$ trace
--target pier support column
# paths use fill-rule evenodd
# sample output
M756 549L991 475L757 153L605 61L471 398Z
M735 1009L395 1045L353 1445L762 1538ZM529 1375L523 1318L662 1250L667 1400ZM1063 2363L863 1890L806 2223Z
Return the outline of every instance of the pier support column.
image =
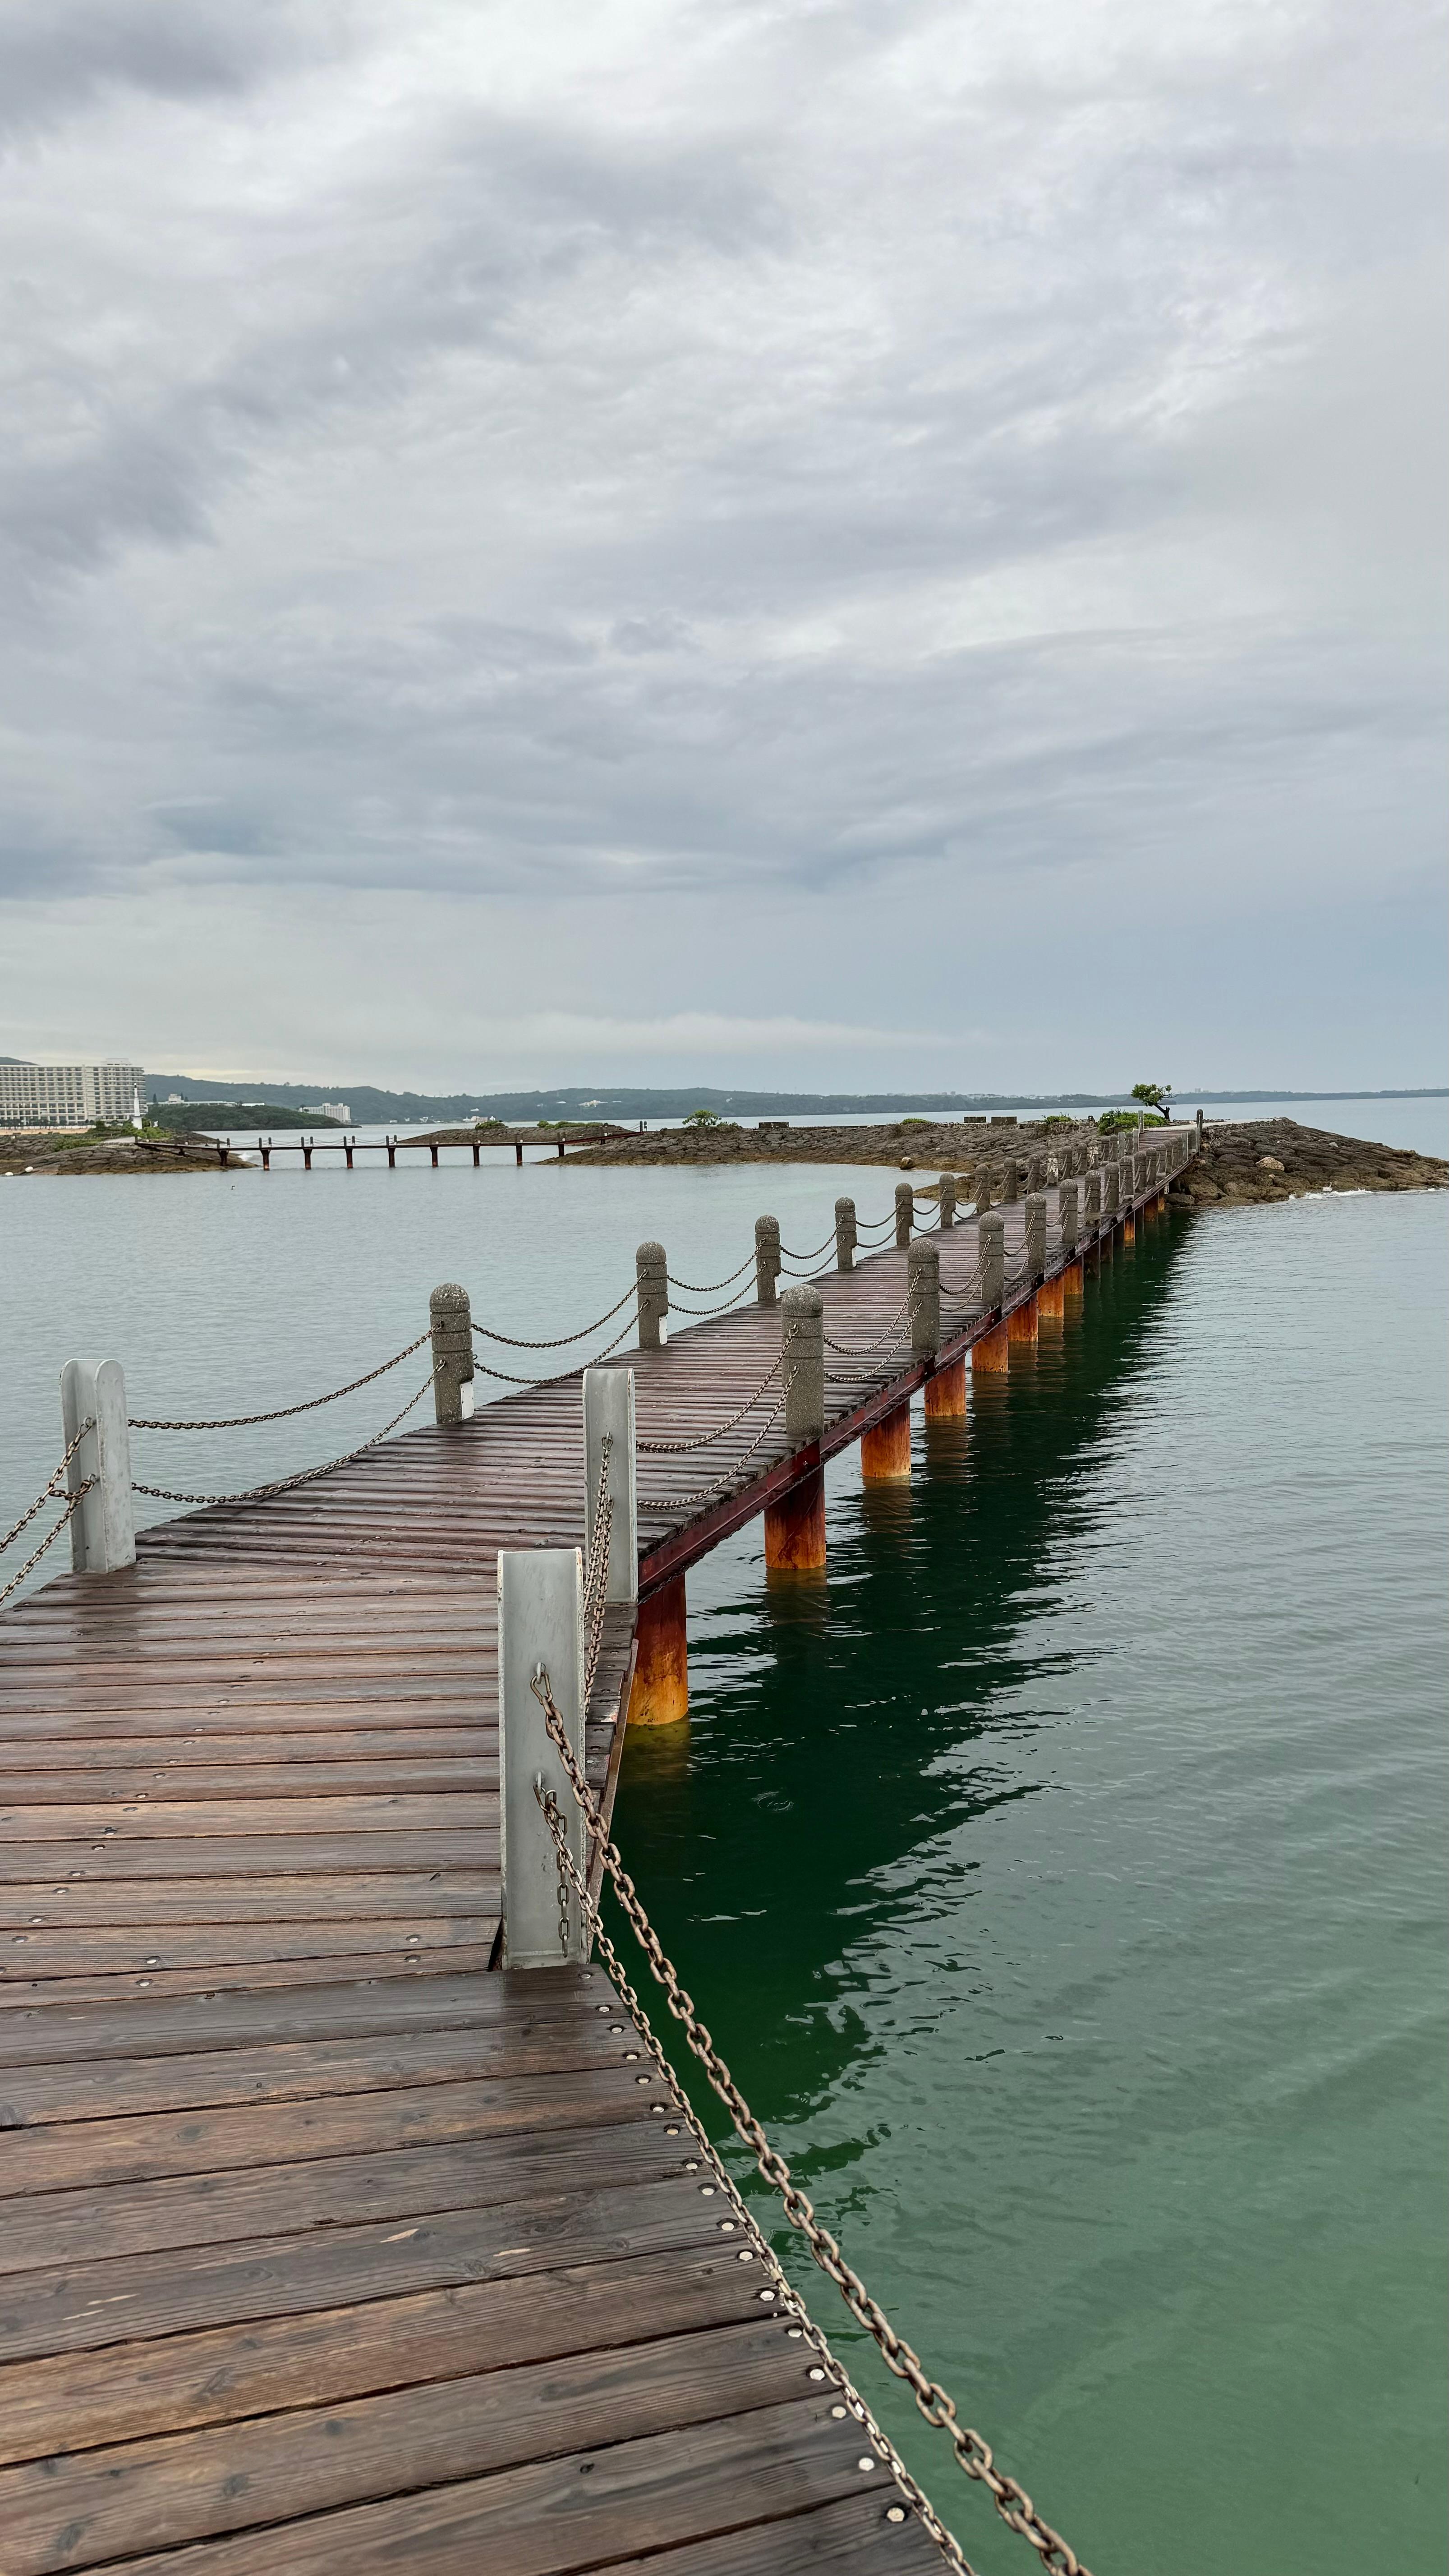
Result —
M924 1410L927 1421L954 1420L965 1418L967 1408L965 1361L961 1358L944 1366L926 1382L924 1393Z
M1038 1317L1054 1320L1063 1318L1065 1306L1065 1273L1059 1273L1054 1278L1043 1281L1037 1293Z
M1009 1366L1009 1337L1007 1325L1001 1324L973 1344L970 1353L973 1373L1005 1373Z
M766 1507L765 1518L765 1552L767 1569L773 1572L820 1573L827 1562L826 1514L823 1470L816 1468L807 1472L786 1494Z
M1010 1344L1035 1346L1038 1339L1038 1292L1033 1292L1024 1302L1012 1310L1007 1320L1007 1331Z
M1065 1303L1080 1303L1084 1295L1084 1257L1079 1253L1075 1260L1067 1267L1062 1276Z
M872 1483L909 1480L911 1473L911 1432L910 1405L907 1399L861 1437L861 1463L863 1482Z
M823 1322L823 1300L819 1291L807 1284L789 1286L780 1301L786 1437L797 1452L818 1443L824 1427L825 1392ZM826 1564L826 1527L823 1479L818 1466L811 1469L788 1492L765 1509L766 1567L779 1572L819 1573Z
M627 1722L630 1726L657 1727L678 1724L687 1719L689 1704L685 1578L677 1575L640 1604L636 1632L637 1658Z

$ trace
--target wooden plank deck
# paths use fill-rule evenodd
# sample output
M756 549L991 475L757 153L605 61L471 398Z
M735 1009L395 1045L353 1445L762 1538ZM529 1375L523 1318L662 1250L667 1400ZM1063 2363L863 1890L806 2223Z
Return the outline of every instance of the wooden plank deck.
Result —
M911 2571L943 2562L842 2406L777 2292L601 1967L500 1974L495 1563L501 1546L583 1544L583 1444L576 1377L509 1396L455 1429L414 1431L287 1496L196 1513L145 1533L127 1573L54 1580L0 1623L0 2565L8 2576L91 2566L249 2576L405 2566L436 2576L560 2576L601 2566L742 2576L822 2566ZM825 1439L791 1456L781 1426L757 1441L770 1399L706 1456L639 1456L641 1585L657 1586L912 1391L926 1368L826 1353L829 1368L865 1374L828 1387ZM779 1355L779 1313L747 1305L630 1358L642 1436L684 1437L742 1405ZM889 1251L820 1278L829 1337L859 1347L888 1331L905 1298L905 1254ZM611 1612L587 1724L590 1777L610 1799L632 1650L632 1619ZM977 1248L970 1221L938 1238L944 1291L968 1284ZM944 1363L983 1326L948 1306ZM1021 1247L1021 1208L1008 1209L1007 1276ZM1047 1270L1061 1266L1052 1199Z

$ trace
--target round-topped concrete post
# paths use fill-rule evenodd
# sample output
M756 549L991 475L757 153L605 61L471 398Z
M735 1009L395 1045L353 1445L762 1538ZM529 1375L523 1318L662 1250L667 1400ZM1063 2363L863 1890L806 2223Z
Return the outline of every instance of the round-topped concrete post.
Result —
M1018 1164L1015 1157L1008 1156L1002 1168L1002 1184L1000 1192L1001 1205L1018 1204L1020 1193Z
M908 1257L908 1319L910 1323L912 1355L917 1359L933 1359L940 1345L940 1258L938 1244L926 1237L912 1244Z
M473 1380L474 1376L473 1341L468 1291L458 1283L442 1283L430 1295L430 1330L436 1422L453 1425L471 1417L474 1410Z
M842 1196L835 1201L835 1225L837 1270L843 1272L853 1271L857 1237L856 1205L853 1198Z
M978 1221L978 1237L980 1249L980 1296L983 1309L989 1312L1000 1309L1004 1288L1004 1219L997 1211L982 1213ZM1000 1373L1008 1366L1007 1333L1004 1323L999 1325L971 1345L972 1372Z
M638 1323L638 1347L643 1350L656 1350L667 1344L668 1287L667 1256L661 1243L649 1241L639 1245L636 1252Z
M1102 1213L1108 1220L1115 1220L1119 1212L1120 1192L1120 1178L1118 1168L1114 1161L1104 1165L1100 1176Z
M912 1183L902 1182L895 1186L895 1248L908 1249L912 1240L915 1198Z
M1038 1192L1028 1195L1024 1204L1024 1234L1028 1278L1033 1283L1041 1279L1045 1268L1046 1197Z
M777 1285L782 1265L780 1225L777 1218L766 1214L755 1221L756 1296L758 1305L773 1307L777 1302Z
M1059 1183L1059 1218L1063 1255L1069 1261L1075 1257L1078 1239L1078 1186L1073 1178Z
M818 1289L796 1283L785 1290L780 1300L786 1435L793 1450L810 1450L820 1439L824 1426L825 1396L823 1301ZM777 1501L767 1505L765 1516L766 1569L784 1573L816 1573L826 1563L826 1528L823 1474L816 1457Z
M1082 1214L1084 1226L1094 1227L1100 1223L1102 1208L1102 1176L1100 1171L1090 1171L1084 1176Z
M799 1283L788 1288L780 1299L786 1435L796 1447L820 1438L824 1425L824 1368L823 1301L819 1290Z
M942 1231L953 1230L956 1220L957 1194L957 1176L953 1170L940 1174L938 1189L940 1227Z
M978 1213L985 1213L992 1206L992 1176L989 1166L982 1164L977 1167L972 1176L970 1187L972 1199Z

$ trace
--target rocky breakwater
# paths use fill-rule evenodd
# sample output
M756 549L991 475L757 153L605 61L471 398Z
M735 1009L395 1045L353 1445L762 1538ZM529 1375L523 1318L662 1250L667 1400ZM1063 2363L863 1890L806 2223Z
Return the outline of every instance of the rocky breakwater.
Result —
M29 1133L10 1133L0 1136L0 1175L72 1176L212 1171L255 1167L258 1157L235 1152L204 1136L129 1137L117 1136L95 1139L48 1130Z
M1305 1127L1287 1117L1239 1123L1211 1122L1205 1126L1202 1154L1173 1180L1169 1193L1170 1204L1191 1208L1275 1202L1321 1192L1396 1191L1449 1187L1449 1162L1401 1149Z
M645 1134L624 1133L591 1149L569 1151L570 1164L651 1164L709 1166L741 1162L843 1164L912 1169L969 1171L979 1160L1043 1151L1048 1134L1046 1126L980 1119L955 1121L916 1119L889 1123L840 1126L810 1123L770 1122L751 1127L723 1121L703 1127L669 1127Z

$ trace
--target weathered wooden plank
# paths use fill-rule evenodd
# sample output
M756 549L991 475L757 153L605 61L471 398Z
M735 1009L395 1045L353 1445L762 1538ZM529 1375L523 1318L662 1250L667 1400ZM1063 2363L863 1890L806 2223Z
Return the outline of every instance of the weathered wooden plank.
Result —
M196 2054L94 2057L0 2071L0 2129L63 2121L102 2119L128 2114L277 2101L473 2078L490 2071L515 2075L548 2074L617 2063L618 2043L576 2016L451 2029L424 2028L339 2039L212 2049ZM428 1978L418 1991L416 2019L431 2020L430 1993L439 1980ZM664 2097L664 2086L639 2087L641 2103ZM107 2012L117 2035L122 2035L126 2015ZM258 1992L257 2003L288 2001Z
M472 1864L464 1869L308 1874L157 1880L118 1878L108 1869L98 1869L83 1878L28 1878L0 1889L0 1932L27 1927L166 1925L364 1920L497 1910L498 1875Z
M554 2192L489 2210L457 2209L392 2223L328 2227L195 2252L185 2251L33 2270L11 2277L0 2303L0 2362L126 2344L197 2328L285 2315L458 2283L544 2274L583 2261L613 2260L663 2250L700 2250L719 2241L718 2224L690 2177L631 2186Z
M111 2008L134 1994L152 1998L247 1988L260 1990L314 1984L322 1973L345 1982L374 1981L402 1970L417 1978L465 1967L483 1974L496 1966L498 1921L478 1927L486 1937L445 1952L412 1949L401 1953L387 1945L387 1927L354 1926L359 1947L331 1960L274 1958L232 1964L221 1962L188 1968L148 1970L133 1976L58 1975L42 1979L16 1980L0 1987L0 2010L53 2004L102 2003Z
M240 2419L278 2409L331 2403L384 2389L465 2375L491 2366L543 2364L569 2353L622 2348L647 2338L757 2320L764 2314L754 2294L752 2271L711 2248L564 2267L543 2299L537 2277L462 2284L362 2304L192 2332L148 2342L10 2364L0 2369L0 2460L25 2461Z
M0 2200L0 2274L304 2232L312 2228L461 2209L481 2210L538 2196L677 2177L686 2170L687 2139L665 2137L665 2123L640 2121L631 2102L613 2128L506 2136L270 2164L229 2174L206 2173L84 2190L53 2190ZM697 2178L695 2191L715 2199L713 2181Z
M577 2576L629 2551L740 2530L847 2496L891 2491L885 2469L859 2470L859 2433L832 2420L825 2400L810 2398L761 2409L682 2432L650 2436L291 2524L287 2532L288 2576L333 2576L341 2563L359 2576L403 2563L418 2576L475 2576L482 2564L495 2576ZM276 2576L276 2534L262 2532L158 2557L115 2562L119 2576L199 2576L203 2566L215 2576Z
M0 2177L6 2198L49 2189L57 2192L178 2175L207 2174L301 2160L530 2132L610 2126L634 2114L651 2093L636 2085L633 2066L610 2063L535 2075L496 2074L414 2087L381 2084L364 2092L269 2101L259 2108L229 2107L127 2116L6 2132L0 2152Z
M741 2324L557 2361L545 2374L518 2365L259 2418L0 2471L0 2512L7 2576L50 2576L50 2571L275 2523L395 2493L401 2477L414 2491L602 2444L693 2426L809 2394L802 2361L777 2324Z

